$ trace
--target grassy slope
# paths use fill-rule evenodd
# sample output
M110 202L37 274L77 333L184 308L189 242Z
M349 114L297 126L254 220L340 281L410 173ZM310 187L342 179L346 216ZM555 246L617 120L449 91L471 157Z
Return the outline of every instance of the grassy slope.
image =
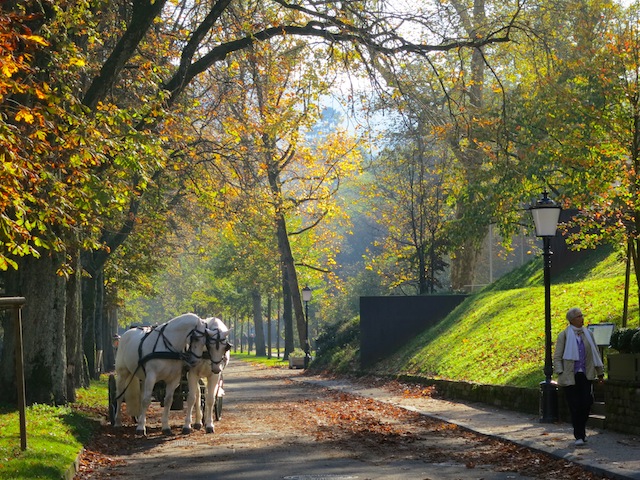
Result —
M534 387L543 379L545 329L544 308L544 292L541 260L535 260L469 298L439 324L425 331L403 349L376 366L375 370L390 373L409 373L441 378L470 381L480 383ZM552 278L551 295L552 338L554 344L558 333L566 327L565 312L574 305L584 310L586 323L614 322L620 325L623 307L625 265L613 254L601 252L592 254L590 258ZM637 296L631 295L629 325L634 327L638 322Z

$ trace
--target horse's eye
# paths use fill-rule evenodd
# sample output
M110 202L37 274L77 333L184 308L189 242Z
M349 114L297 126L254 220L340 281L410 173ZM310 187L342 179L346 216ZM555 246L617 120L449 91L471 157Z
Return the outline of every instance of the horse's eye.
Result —
M232 347L232 345L228 343L227 342L225 349L225 351L230 351Z

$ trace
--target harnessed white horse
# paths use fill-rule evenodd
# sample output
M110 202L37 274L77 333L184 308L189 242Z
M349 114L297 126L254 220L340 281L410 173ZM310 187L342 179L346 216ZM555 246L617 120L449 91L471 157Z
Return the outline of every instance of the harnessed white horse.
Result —
M116 377L116 405L114 427L122 426L121 409L122 400L126 402L128 414L137 418L136 435L146 435L146 412L151 401L154 385L159 381L166 382L166 393L164 399L164 410L162 418L162 432L167 435L171 435L169 424L169 413L173 398L173 393L180 383L184 363L194 365L201 359L206 347L213 345L209 342L215 339L216 333L208 330L203 319L192 313L188 313L177 317L156 327L134 328L124 333L120 339L115 361ZM212 358L222 362L222 356L212 350Z
M182 433L187 434L191 433L192 408L196 405L194 429L199 430L205 421L206 433L214 433L213 408L220 384L219 380L222 372L231 357L229 352L232 346L228 341L229 328L218 318L213 317L205 320L208 329L217 333L215 337L210 343L208 350L211 358L211 363L203 358L194 366L190 367L187 374L188 382L188 391L186 415ZM199 381L202 377L206 379L204 419L201 406L201 393ZM214 361L214 358L221 358L221 361Z

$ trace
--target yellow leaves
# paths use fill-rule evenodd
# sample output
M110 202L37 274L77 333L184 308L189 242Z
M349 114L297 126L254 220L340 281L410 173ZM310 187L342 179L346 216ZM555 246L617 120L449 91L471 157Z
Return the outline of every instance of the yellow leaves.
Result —
M45 47L50 45L48 41L46 41L43 37L36 35L22 35L21 37L26 40L40 45Z
M9 78L15 73L19 70L18 66L10 55L7 55L2 57L2 73L5 77Z
M76 57L74 57L69 59L68 64L70 66L77 66L82 67L86 65L86 63L84 59Z
M20 110L19 110L15 117L16 122L17 121L23 121L30 124L34 123L35 116L34 118L34 116L28 109L24 108Z
M46 98L46 93L42 90L49 90L49 88L47 84L43 84L43 89L41 89L36 86L34 90L36 95L38 99L43 100Z

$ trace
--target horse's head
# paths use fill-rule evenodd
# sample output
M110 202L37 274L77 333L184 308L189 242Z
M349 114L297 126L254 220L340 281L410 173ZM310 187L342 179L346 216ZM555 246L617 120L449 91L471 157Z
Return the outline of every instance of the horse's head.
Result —
M218 318L213 317L205 320L207 325L206 334L206 342L211 364L211 369L213 373L219 373L224 369L230 358L230 351L232 344L228 342L229 328Z
M204 320L198 318L198 321L188 335L186 354L184 357L185 362L191 367L194 367L203 357L207 349L209 340L208 337L207 325Z

